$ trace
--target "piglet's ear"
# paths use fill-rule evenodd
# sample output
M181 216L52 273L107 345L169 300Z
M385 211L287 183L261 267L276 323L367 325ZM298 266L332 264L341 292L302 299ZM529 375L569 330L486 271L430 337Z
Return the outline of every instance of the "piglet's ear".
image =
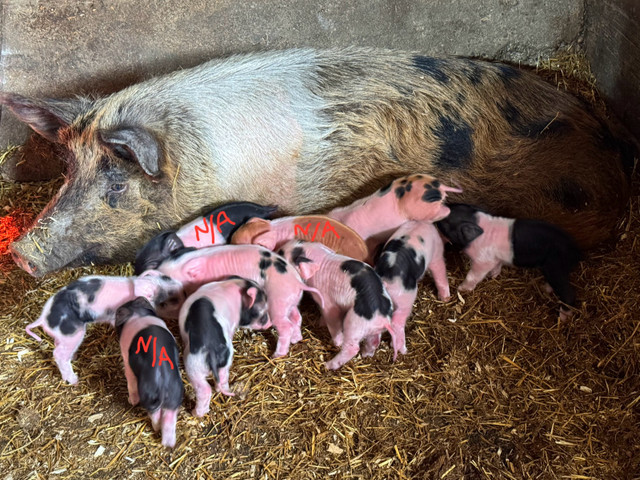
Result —
M320 268L318 264L309 262L301 262L297 267L303 279L307 280L315 275L315 274Z
M26 123L35 131L49 141L59 143L58 132L72 123L75 118L88 109L92 103L89 99L84 98L66 99L56 99L40 100L28 98L17 94L5 93L0 95L0 103L7 106L22 122Z
M244 307L247 309L251 308L254 304L258 293L258 289L257 288L252 286L248 288L245 292L245 297L243 303Z
M182 241L175 232L171 232L173 233L168 234L163 245L163 254L168 255L174 251L184 247L184 245Z
M459 227L459 232L460 236L464 243L464 244L468 244L484 233L483 229L474 223L470 222L462 222Z
M160 172L159 166L161 149L159 144L155 137L147 130L141 127L127 127L113 130L100 132L100 139L113 153L119 157L129 161L138 163L144 171L146 173L151 176L157 176Z
M153 282L144 280L145 281L138 281L134 283L134 295L137 297L143 297L146 299L152 299L155 294L155 287Z
M276 245L276 241L277 237L274 231L268 231L261 234L255 237L254 236L253 244L262 246L270 250L274 250Z

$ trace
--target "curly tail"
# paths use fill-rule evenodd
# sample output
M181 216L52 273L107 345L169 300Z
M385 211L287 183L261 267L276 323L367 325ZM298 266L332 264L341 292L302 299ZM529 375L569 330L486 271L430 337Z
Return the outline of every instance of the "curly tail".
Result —
M308 292L317 294L317 295L320 300L320 305L323 309L324 307L324 299L322 293L318 290L316 288L310 287L305 284L302 289L304 291L308 291Z

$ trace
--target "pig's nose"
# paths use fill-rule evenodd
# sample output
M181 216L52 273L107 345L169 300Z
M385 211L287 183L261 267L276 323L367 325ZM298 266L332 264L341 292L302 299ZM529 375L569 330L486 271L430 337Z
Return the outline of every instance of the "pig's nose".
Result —
M32 262L25 259L21 256L14 250L11 250L11 255L15 263L21 268L31 275L35 275L37 271L37 268Z

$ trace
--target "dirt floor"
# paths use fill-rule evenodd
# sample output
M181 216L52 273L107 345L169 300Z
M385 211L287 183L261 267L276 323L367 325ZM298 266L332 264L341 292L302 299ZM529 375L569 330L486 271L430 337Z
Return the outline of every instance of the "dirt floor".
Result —
M24 327L38 316L46 299L71 280L90 273L131 274L131 265L75 269L37 280L20 271L0 249L0 479L170 478L349 479L640 479L640 184L637 173L628 212L621 218L617 243L589 253L573 276L580 303L578 312L568 323L557 322L557 301L545 293L539 273L505 268L500 277L481 283L473 294L459 295L447 303L438 302L430 277L423 281L407 333L408 353L392 364L392 352L385 342L372 360L358 357L337 372L327 372L322 363L336 352L327 333L315 326L316 310L310 302L303 309L303 339L286 358L270 360L276 338L270 333L238 333L230 386L239 393L233 398L214 395L209 416L198 420L189 413L194 404L193 391L187 384L185 403L178 420L176 449L165 450L142 409L128 405L126 384L115 331L103 325L91 327L73 365L81 380L75 387L63 383L54 363L50 338L39 344L25 334ZM0 184L0 209L5 216L0 230L23 229L49 198L61 181L42 184ZM447 257L452 289L461 283L467 268L464 260L450 252ZM564 88L567 78L576 76L566 58L561 69L549 64L544 74ZM587 79L573 89L595 103Z

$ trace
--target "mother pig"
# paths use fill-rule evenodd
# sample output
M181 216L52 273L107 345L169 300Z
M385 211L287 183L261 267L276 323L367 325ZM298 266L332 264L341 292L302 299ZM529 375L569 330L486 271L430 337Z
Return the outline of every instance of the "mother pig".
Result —
M394 177L416 172L432 174L446 183L459 185L465 191L456 201L472 203L500 216L541 218L557 224L571 232L585 248L609 237L628 196L628 176L633 164L633 149L616 137L611 128L577 100L527 72L506 65L459 58L435 58L398 51L353 48L329 50L296 49L234 56L145 81L103 98L80 97L66 100L36 100L5 92L0 101L45 138L63 144L68 151L66 182L26 235L14 243L11 251L18 265L37 277L65 266L131 260L136 249L160 229L173 228L215 204L235 200L279 205L284 214L301 214L325 210L369 194Z

